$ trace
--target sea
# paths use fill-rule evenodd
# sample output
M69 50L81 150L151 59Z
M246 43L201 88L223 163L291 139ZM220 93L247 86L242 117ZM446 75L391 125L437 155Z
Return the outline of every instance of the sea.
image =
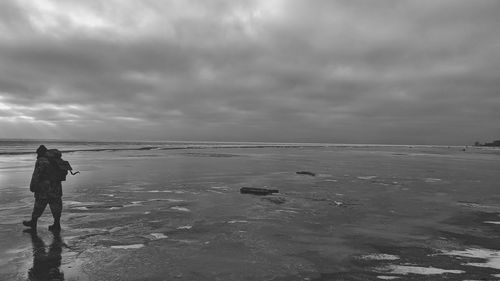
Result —
M457 146L230 142L109 142L42 140L0 140L0 280L343 280L500 280L500 149L488 147ZM54 234L47 229L52 220L49 206L39 221L37 233L26 232L20 221L30 218L34 200L29 184L36 156L35 151L40 144L63 151L63 156L79 174L69 175L63 183L63 202L62 231ZM240 193L242 187L273 189L279 193L263 196Z
M43 144L49 148L56 148L63 152L85 152L112 151L135 150L168 150L191 149L224 148L264 148L268 147L283 148L292 147L290 148L313 147L339 147L350 148L355 147L359 148L378 147L418 147L422 148L443 147L452 147L452 146L434 145L397 145L375 144L342 144L320 143L287 143L265 142L218 142L212 141L208 142L200 141L85 141L69 140L65 141L57 140L35 140L13 139L0 139L0 155L15 155L35 153L36 149L39 145ZM464 147L462 146L453 146L454 147Z

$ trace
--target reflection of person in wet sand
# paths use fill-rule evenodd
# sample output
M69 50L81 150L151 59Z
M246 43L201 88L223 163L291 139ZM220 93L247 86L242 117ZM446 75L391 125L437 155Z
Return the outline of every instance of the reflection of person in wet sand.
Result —
M61 264L61 256L63 243L60 234L57 232L53 232L53 239L51 244L48 248L48 253L44 241L33 231L28 231L29 234L30 232L33 249L33 267L28 272L28 281L43 280L60 281L64 280L64 275L59 268Z

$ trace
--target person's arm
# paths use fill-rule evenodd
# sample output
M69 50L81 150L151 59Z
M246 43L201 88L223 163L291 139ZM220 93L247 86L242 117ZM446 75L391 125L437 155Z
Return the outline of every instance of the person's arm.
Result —
M30 191L32 192L36 192L37 190L38 185L39 181L39 164L38 159L35 164L35 166L32 175L30 183Z
M41 158L37 159L30 183L30 191L33 192L37 192L40 182L45 179L43 179L43 175L45 175L47 171L49 163L47 159L45 158Z

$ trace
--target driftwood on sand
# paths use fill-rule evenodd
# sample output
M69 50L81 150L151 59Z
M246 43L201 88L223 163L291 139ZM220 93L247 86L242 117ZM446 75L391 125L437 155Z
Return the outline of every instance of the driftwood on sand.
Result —
M257 188L247 187L243 187L240 189L240 193L245 194L263 195L267 195L280 192L278 191L280 190L273 189Z
M308 171L297 171L296 174L304 175L315 176L316 176L316 174L312 172Z

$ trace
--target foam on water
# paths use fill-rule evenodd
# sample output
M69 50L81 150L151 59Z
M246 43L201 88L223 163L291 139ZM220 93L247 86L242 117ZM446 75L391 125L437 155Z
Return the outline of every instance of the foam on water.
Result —
M401 277L393 276L387 276L381 275L376 277L379 279L386 280L391 280L398 279Z
M189 212L191 211L187 208L178 206L174 206L174 207L169 208L171 209L185 212Z
M144 205L142 203L146 201L133 201L129 204L125 204L124 207L135 207Z
M150 199L146 201L149 202L164 201L171 202L183 202L186 200L179 199L163 198L159 199Z
M436 178L426 178L425 177L424 182L429 183L435 183L440 182L443 180Z
M496 224L500 225L500 221L485 221L482 223L492 224Z
M449 270L431 267L410 266L408 265L389 265L389 266L377 268L377 271L395 274L404 275L410 274L427 275L439 275L447 273L456 274L462 274L466 271L458 270Z
M364 180L368 180L377 178L377 176L359 176L356 178Z
M201 242L198 240L180 239L173 239L172 241L188 244L193 244Z
M150 236L151 236L155 239L153 240L165 239L169 237L167 236L162 233L151 233Z
M219 191L213 190L207 190L210 192L220 194L224 194L224 193Z
M110 229L109 232L111 233L127 228L125 227L114 227Z
M210 188L214 189L223 190L227 190L230 188L226 186L213 186Z
M177 229L182 230L183 229L187 229L185 230L190 229L193 227L190 225L184 225L186 226L181 226L177 227Z
M130 245L117 245L111 246L111 248L116 249L137 249L141 248L145 246L144 244L132 244Z
M230 224L239 223L248 223L248 221L244 220L232 220L230 221L226 222Z
M466 207L483 210L490 212L492 211L499 212L500 212L500 206L488 205L477 203L475 202L459 201L458 204Z
M275 211L279 212L292 213L299 213L297 211L291 210L279 209Z
M370 260L396 260L400 259L399 257L395 255L385 254L370 254L368 255L362 256L361 259Z
M98 203L92 202L85 202L75 201L67 200L69 201L64 201L64 205L66 206L85 205L93 205Z
M173 199L169 198L167 199L163 199L164 201L173 202L183 202L186 200L178 199Z
M500 270L500 250L495 250L480 248L470 248L462 251L454 251L444 252L443 255L471 258L483 259L486 262L482 263L465 263L469 266L491 268Z

